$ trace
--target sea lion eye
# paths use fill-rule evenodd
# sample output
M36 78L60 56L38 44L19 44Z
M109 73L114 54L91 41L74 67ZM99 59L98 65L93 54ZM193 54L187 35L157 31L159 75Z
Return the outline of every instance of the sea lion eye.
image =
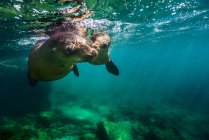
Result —
M67 48L66 50L66 54L70 55L71 53L71 55L76 53L76 50L71 48Z
M104 44L100 47L104 49L108 47L108 45L106 44Z
M79 47L82 49L86 49L86 46L82 45Z
M97 47L94 45L93 45L90 47L97 49L99 47Z

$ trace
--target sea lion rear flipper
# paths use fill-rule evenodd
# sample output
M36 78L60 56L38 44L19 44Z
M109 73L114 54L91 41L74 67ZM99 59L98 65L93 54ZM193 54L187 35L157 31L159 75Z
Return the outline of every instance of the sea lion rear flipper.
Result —
M73 71L76 76L79 77L79 73L77 65L75 64L73 67Z
M111 61L105 64L106 66L107 71L113 74L114 75L118 76L119 75L119 71L116 65Z
M28 72L28 82L30 86L35 86L36 85L38 81L32 78Z

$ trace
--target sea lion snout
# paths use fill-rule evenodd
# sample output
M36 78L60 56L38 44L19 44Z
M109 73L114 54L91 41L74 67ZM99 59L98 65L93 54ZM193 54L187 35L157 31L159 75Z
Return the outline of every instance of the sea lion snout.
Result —
M98 55L98 51L96 49L89 46L85 46L85 48L83 48L85 58L86 57L96 57Z
M93 50L92 53L93 57L96 57L98 54L99 53L95 50Z

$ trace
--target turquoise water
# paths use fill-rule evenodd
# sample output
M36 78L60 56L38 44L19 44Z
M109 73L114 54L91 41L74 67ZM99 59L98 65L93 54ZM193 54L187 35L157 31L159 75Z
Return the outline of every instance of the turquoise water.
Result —
M49 0L37 2L21 0L17 1L4 1L0 2L0 87L0 140L14 139L61 140L154 140L209 140L209 113L208 109L209 101L209 58L208 54L209 48L209 3L205 0L165 0L161 1L147 0L121 0L107 1L85 0L83 9L89 9L94 11L94 15L80 23L90 28L104 30L110 34L112 41L110 54L112 59L119 69L120 75L114 76L107 72L104 65L92 65L88 63L79 63L78 68L81 76L76 77L72 72L62 79L50 82L39 82L36 87L30 87L27 82L27 58L31 49L41 37L36 34L42 32L41 27L48 24L58 17L44 14L73 5L69 4L59 4ZM45 20L41 19L46 16Z

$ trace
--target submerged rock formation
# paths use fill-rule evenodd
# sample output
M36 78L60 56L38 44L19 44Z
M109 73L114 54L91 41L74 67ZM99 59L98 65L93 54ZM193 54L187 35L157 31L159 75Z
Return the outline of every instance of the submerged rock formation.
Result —
M130 128L130 124L127 122L117 122L119 123L106 121L104 122L99 122L97 126L96 134L99 140L132 140L131 130Z

